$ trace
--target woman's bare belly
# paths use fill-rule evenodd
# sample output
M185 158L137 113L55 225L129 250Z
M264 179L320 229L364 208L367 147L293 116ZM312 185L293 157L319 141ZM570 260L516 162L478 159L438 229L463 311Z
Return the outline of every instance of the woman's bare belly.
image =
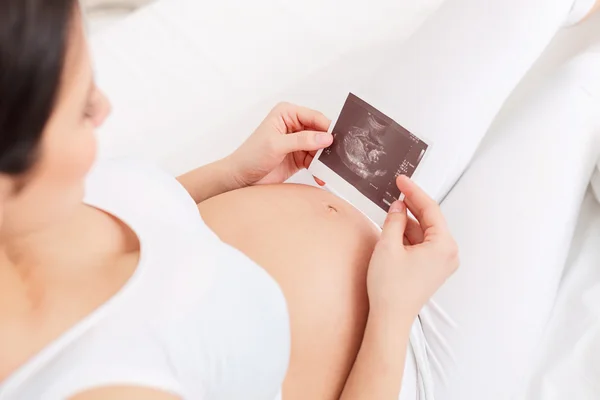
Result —
M379 230L359 212L346 202L326 191L305 185L282 184L250 187L226 193L199 204L199 209L205 222L226 242L239 249L268 271L277 281L285 294L290 314L292 333L292 350L290 366L284 386L284 399L338 399L360 345L368 312L368 300L366 292L366 273L372 250L379 236Z

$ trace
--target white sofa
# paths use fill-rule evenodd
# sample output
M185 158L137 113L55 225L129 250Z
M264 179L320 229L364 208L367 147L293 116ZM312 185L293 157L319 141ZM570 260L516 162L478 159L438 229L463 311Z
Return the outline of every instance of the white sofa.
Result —
M130 155L155 161L174 174L179 173L227 154L247 136L275 102L281 99L279 93L287 88L285 99L317 108L332 116L336 113L329 102L320 102L318 94L303 92L300 82L319 70L331 68L357 49L367 46L374 52L387 41L406 38L443 0L377 0L370 2L345 2L342 8L334 0L304 0L300 2L281 0L254 0L251 7L241 0L206 1L180 0L160 0L112 25L93 33L91 39L99 83L113 101L114 114L99 134L101 154L106 155ZM567 268L547 335L539 355L538 366L523 391L523 398L551 400L600 398L600 287L600 208L591 193L586 198ZM553 65L578 47L590 28L562 33L517 92L524 92ZM342 72L331 70L332 81L323 89L346 94L351 88L352 80L374 67L378 61L375 57L354 69L350 65ZM510 118L510 113L503 113L500 118Z

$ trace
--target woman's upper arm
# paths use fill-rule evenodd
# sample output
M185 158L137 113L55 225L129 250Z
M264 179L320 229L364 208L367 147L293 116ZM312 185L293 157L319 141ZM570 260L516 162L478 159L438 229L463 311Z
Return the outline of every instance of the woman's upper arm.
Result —
M115 387L97 388L89 390L69 398L69 400L104 400L108 399L115 400L183 400L179 396L166 392L154 389L138 387L116 386Z

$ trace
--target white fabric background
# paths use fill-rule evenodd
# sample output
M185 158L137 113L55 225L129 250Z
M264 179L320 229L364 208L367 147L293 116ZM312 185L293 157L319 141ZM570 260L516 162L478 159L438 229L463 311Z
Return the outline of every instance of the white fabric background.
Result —
M147 5L156 0L80 0L88 19L89 28L93 33L106 28L123 18L140 7Z

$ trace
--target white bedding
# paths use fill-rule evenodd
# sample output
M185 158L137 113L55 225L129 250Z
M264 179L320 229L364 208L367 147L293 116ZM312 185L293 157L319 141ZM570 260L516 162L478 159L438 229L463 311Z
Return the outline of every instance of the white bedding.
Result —
M306 0L301 2L282 0L262 0L249 3L241 0L206 1L164 0L146 7L124 21L93 36L92 43L96 60L98 81L110 96L114 106L114 114L101 133L101 149L114 154L127 153L162 160L168 155L181 152L182 146L202 134L209 135L216 127L261 100L265 99L318 69L326 66L349 50L390 37L400 38L410 33L441 0L427 0L423 2L379 0L367 6L365 2L345 2L342 9L333 1ZM211 137L211 146L196 147L195 164L215 158L234 147L253 127L249 125L245 131L231 132L231 137ZM173 172L183 171L191 166L174 160L165 164Z
M549 323L547 336L544 341L537 368L533 374L522 397L523 399L562 400L566 399L581 400L594 400L600 398L600 244L600 206L590 191L584 202L577 232L573 242L567 269L563 278L553 315Z
M342 8L335 0L260 0L249 2L241 0L225 0L217 2L181 0L162 0L92 37L92 47L96 60L98 80L113 102L115 113L100 133L101 153L113 155L129 154L157 161L174 174L225 155L242 141L277 100L291 100L317 108L332 116L335 112L328 101L319 102L318 94L305 91L302 83L314 73L331 67L331 79L320 90L347 93L356 77L367 73L386 55L376 50L386 48L387 42L406 38L442 0L411 1L402 0L347 1ZM590 195L586 201L567 270L546 339L541 347L538 366L524 389L523 399L596 399L600 397L600 273L600 207ZM551 49L520 88L516 96L527 91L549 67L584 45L582 38L588 37L587 27L560 35ZM352 61L341 75L334 70L336 63ZM369 54L369 58L356 62L356 54ZM511 118L509 110L499 118ZM283 91L288 95L284 99L278 94Z

